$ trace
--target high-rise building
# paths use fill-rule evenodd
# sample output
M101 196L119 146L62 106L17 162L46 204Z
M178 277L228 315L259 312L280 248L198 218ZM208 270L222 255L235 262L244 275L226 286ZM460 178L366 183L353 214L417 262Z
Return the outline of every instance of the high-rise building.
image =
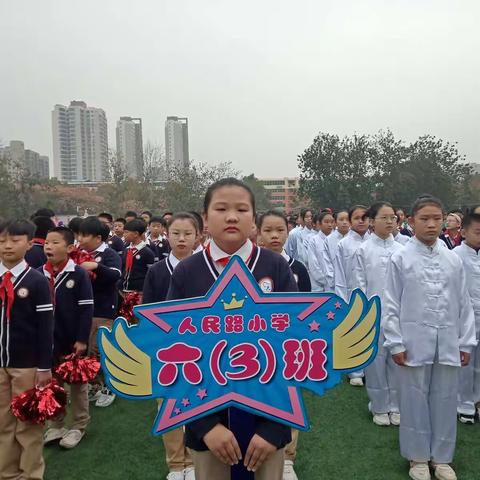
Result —
M175 168L179 168L183 169L188 168L189 164L188 122L188 119L174 116L168 116L165 125L166 160L166 165L169 172Z
M101 181L105 179L106 166L108 157L107 119L103 109L92 107L88 107L84 101L72 101L68 107L61 105L55 105L52 115L53 148L54 158L53 164L54 170L53 175L61 180L71 182L94 181Z
M143 171L143 151L142 128L142 122L140 118L133 118L125 116L120 118L117 122L116 131L116 145L118 158L121 160L126 170L127 176L131 178L141 178Z
M7 146L0 148L0 157L5 163L9 174L14 176L20 173L20 171L28 172L32 176L34 177L49 178L49 160L48 156L43 156L33 150L25 149L23 141L14 140Z

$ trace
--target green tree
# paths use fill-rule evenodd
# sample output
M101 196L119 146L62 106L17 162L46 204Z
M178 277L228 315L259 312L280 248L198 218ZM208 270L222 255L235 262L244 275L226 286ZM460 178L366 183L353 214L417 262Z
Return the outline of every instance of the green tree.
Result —
M270 195L269 191L265 188L258 178L257 179L253 173L243 177L242 180L244 182L251 188L254 194L256 203L256 209L259 211L265 211L271 208L271 202Z

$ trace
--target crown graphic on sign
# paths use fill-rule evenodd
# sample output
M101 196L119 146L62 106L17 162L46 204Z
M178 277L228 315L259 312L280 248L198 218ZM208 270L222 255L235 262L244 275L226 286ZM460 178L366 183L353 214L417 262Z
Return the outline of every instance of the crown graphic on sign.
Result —
M236 299L236 294L232 292L232 300L228 303L222 300L221 302L223 303L224 310L228 310L239 309L243 307L245 299L239 300Z

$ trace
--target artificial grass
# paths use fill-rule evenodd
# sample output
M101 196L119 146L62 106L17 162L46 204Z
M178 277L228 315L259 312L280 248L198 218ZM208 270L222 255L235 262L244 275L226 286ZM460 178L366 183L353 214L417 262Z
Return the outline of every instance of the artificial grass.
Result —
M300 480L354 480L393 480L408 479L408 466L399 453L397 427L378 427L373 424L367 409L367 398L364 388L352 387L345 382L320 398L304 392L306 403L312 428L310 432L300 434L295 470ZM117 398L114 404L106 409L91 407L92 420L86 435L75 449L67 451L55 446L45 448L45 458L47 466L45 480L137 480L163 480L167 474L163 444L160 437L153 437L150 433L157 407L156 401L133 402ZM480 425L468 426L459 424L456 454L454 464L459 480L478 480L480 476Z

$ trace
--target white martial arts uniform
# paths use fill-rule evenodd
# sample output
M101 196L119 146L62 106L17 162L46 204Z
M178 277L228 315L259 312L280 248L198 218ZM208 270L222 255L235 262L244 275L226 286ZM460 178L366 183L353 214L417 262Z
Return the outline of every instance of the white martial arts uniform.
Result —
M284 248L287 254L292 258L297 259L296 257L297 253L297 243L299 234L303 227L301 226L297 226L291 230L288 235Z
M300 234L297 244L297 250L298 260L302 263L308 268L309 263L308 252L308 247L311 240L317 233L316 229L311 229L304 227Z
M354 288L360 288L369 298L375 295L380 296L381 306L383 310L383 295L385 286L386 274L391 255L396 251L403 248L391 235L384 241L373 232L366 241L359 246L355 253L353 262ZM374 362L365 368L366 387L370 402L370 409L373 414L387 414L392 412L399 413L397 391L397 371L399 367L395 364L387 349L383 346L384 340L382 320L379 338L378 352Z
M402 245L404 245L412 238L399 232L394 236L395 241L401 244Z
M459 414L471 415L475 415L475 405L480 402L480 347L478 343L477 346L473 349L469 365L460 370L459 384L458 405L457 410ZM467 281L467 285L475 316L477 342L479 341L480 323L480 257L479 253L464 242L459 246L451 250L460 257L464 266Z
M453 458L456 439L457 415L458 370L460 366L460 351L471 352L476 345L474 314L467 289L465 272L460 258L450 250L440 247L440 239L430 248L416 238L412 238L403 248L393 254L388 267L384 301L384 325L385 345L392 355L406 351L406 366L398 368L399 390L399 402L401 418L400 433L400 447L402 456L409 460L419 462L450 463Z
M345 236L341 234L338 230L334 230L326 239L325 241L324 260L326 272L326 277L327 291L333 292L335 291L334 270L334 262L335 258L338 248L338 244Z
M316 235L310 237L307 250L308 264L308 269L312 288L312 292L324 292L327 288L327 276L325 262L325 242L328 237L322 231L318 231Z

